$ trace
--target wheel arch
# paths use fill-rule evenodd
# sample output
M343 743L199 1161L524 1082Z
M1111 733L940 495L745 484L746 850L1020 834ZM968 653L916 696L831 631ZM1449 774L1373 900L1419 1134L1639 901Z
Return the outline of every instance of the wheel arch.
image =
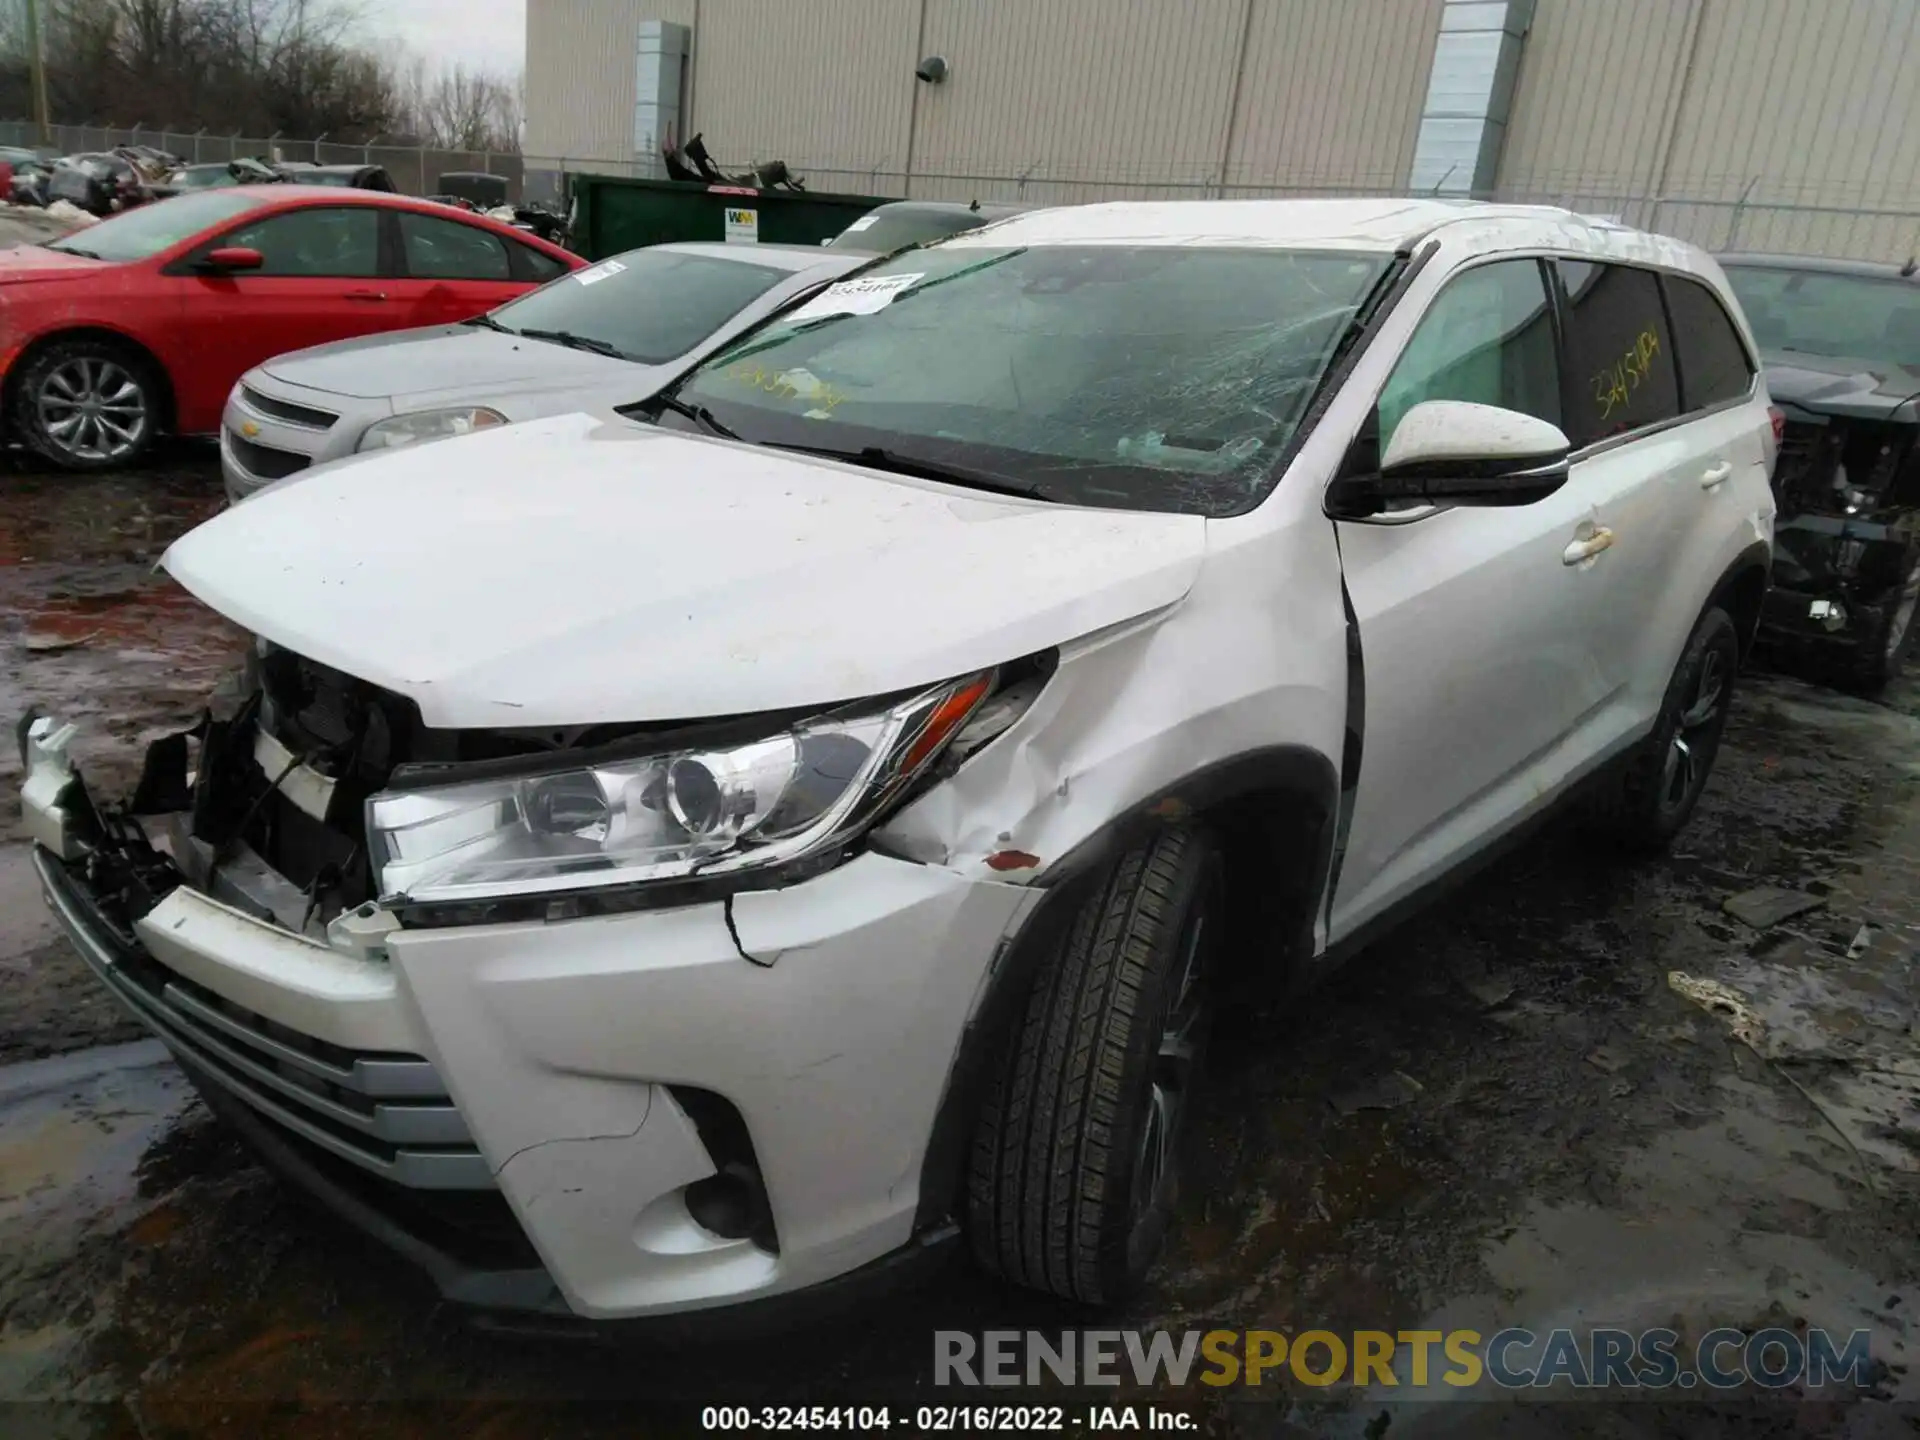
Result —
M42 332L26 343L12 359L0 388L0 413L11 419L19 393L21 378L29 365L52 346L76 340L93 340L113 346L129 354L146 367L158 386L160 407L157 429L171 434L177 427L177 403L169 372L156 353L131 333L103 323L89 323Z
M1771 573L1771 551L1765 543L1756 542L1748 547L1728 565L1714 585L1702 610L1716 606L1726 609L1734 622L1739 639L1742 664L1749 658L1758 632Z
M1218 838L1227 866L1229 985L1283 988L1299 977L1312 953L1314 929L1330 874L1340 795L1339 772L1333 759L1307 746L1279 746L1252 751L1193 772L1118 814L1051 866L1034 882L1046 893L1017 933L1004 939L992 962L982 998L963 1030L922 1160L916 1229L928 1232L954 1222L962 1194L971 1139L990 1068L1009 1039L1041 962L1111 861L1156 830L1175 824L1196 824Z

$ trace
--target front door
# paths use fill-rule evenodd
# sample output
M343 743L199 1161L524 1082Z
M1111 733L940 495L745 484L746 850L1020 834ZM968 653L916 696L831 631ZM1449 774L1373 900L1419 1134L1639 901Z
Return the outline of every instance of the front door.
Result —
M189 377L178 396L180 429L187 434L216 430L228 391L245 371L277 355L336 340L391 329L403 322L381 272L381 210L371 206L332 206L320 204L242 222L201 248L250 248L260 252L264 263L259 270L221 275L190 273L194 255L187 258L175 283L182 290L178 339L182 362L169 367L175 375Z
M1591 621L1603 607L1609 572L1604 518L1588 496L1572 483L1543 500L1517 508L1426 507L1336 524L1345 580L1358 628L1364 668L1365 726L1358 781L1330 924L1330 938L1339 939L1436 877L1533 806L1574 763L1581 727L1608 695ZM1378 454L1407 410L1425 399L1455 399L1496 405L1562 423L1562 384L1552 309L1543 262L1528 257L1481 264L1452 277L1428 307L1379 398L1376 413ZM1355 450L1369 449L1374 437L1364 434Z

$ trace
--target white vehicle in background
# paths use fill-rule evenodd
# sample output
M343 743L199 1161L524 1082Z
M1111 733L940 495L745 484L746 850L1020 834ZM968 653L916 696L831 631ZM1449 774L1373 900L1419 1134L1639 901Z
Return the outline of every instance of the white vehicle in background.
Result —
M630 251L566 275L466 322L352 339L283 354L245 373L228 398L221 429L221 464L229 501L237 503L273 481L346 456L579 409L623 404L641 399L702 357L777 310L867 262L871 256L805 247L676 242Z
M175 543L164 564L189 591L257 637L246 678L196 734L158 743L131 802L93 796L65 758L70 728L27 722L25 810L50 904L81 951L267 1159L472 1303L607 1319L723 1306L882 1277L964 1235L980 1262L1012 1280L1081 1301L1111 1302L1141 1285L1170 1224L1209 1017L1226 986L1304 982L1576 793L1627 843L1658 851L1688 821L1706 781L1769 576L1775 426L1746 328L1713 260L1689 246L1552 210L1393 199L1096 205L1035 213L889 259L775 318L639 407L653 422L574 412L332 468L228 511Z

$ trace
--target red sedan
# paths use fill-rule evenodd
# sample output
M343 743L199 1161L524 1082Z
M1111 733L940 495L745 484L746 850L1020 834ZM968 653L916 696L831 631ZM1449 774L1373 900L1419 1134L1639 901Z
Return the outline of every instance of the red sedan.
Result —
M126 464L141 454L158 433L214 433L230 389L245 370L280 353L365 334L465 320L584 264L579 257L508 225L428 201L359 190L276 184L189 193L123 213L51 242L0 251L0 420L11 437L68 470L95 470Z

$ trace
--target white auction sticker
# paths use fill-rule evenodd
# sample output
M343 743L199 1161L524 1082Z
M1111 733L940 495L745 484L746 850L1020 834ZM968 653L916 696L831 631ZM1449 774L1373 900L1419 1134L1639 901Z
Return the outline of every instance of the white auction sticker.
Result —
M876 221L878 217L871 215L867 215L853 221L847 228L846 233L858 233L872 226Z
M864 314L877 312L924 277L925 271L899 274L865 276L835 284L787 316L792 321L839 314Z
M624 264L616 260L610 260L576 272L574 277L581 285L590 285L616 274L624 272L626 268Z

